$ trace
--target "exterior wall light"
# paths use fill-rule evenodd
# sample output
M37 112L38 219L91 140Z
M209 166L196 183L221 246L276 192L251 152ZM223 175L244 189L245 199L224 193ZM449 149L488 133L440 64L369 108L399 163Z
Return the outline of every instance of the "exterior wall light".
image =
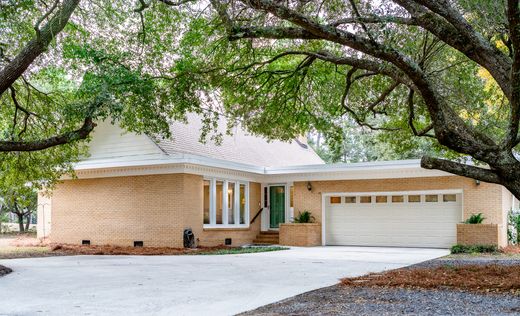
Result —
M475 183L477 186L480 185L480 180L475 180Z
M308 191L311 191L312 190L312 186L310 181L308 181L307 186Z

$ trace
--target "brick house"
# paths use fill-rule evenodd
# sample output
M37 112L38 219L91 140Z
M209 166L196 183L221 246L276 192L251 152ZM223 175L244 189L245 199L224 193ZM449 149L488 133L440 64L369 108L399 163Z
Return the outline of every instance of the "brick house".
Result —
M216 145L210 141L205 144L199 142L200 119L192 114L188 124L174 123L171 127L173 140L154 140L149 136L125 132L117 126L106 123L98 124L90 144L90 156L76 165L77 179L64 179L50 195L39 194L38 235L59 243L81 243L86 239L92 244L133 245L135 241L142 241L145 246L183 247L183 230L191 227L199 245L208 246L224 244L240 245L251 243L258 238L274 238L280 224L290 222L295 213L310 210L321 228L321 245L401 246L406 247L435 247L446 248L475 233L468 230L457 233L457 225L473 213L483 213L487 224L496 224L495 234L489 240L502 246L507 244L507 213L517 202L503 186L485 183L439 171L422 169L418 160L343 164L325 164L302 139L287 143L276 141L270 142L237 129L232 136L225 136L221 145Z

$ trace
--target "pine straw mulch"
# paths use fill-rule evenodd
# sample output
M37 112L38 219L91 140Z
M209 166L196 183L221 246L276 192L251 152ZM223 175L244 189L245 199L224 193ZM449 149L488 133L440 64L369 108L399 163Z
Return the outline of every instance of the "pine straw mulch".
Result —
M81 245L61 244L51 245L51 251L56 252L62 255L178 255L195 254L211 252L231 248L227 246L205 247L200 247L191 249L181 248L159 247L127 247L103 245L105 246L95 245L85 246Z
M469 264L458 266L446 265L438 267L424 268L406 268L380 273L374 273L359 277L342 279L342 284L346 286L355 287L384 287L438 289L452 289L486 293L508 293L516 295L520 295L520 265L505 265L495 264L473 265Z
M508 246L501 248L500 251L501 253L510 254L520 254L520 246L518 245L508 245Z
M12 270L11 269L4 266L0 265L0 277L8 274L12 272Z

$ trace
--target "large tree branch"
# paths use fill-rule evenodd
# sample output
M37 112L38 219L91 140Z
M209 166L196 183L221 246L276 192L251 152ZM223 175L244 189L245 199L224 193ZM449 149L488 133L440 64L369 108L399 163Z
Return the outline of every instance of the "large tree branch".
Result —
M46 49L50 43L63 29L68 22L72 14L81 0L65 0L58 11L56 13L36 34L25 46L4 68L0 70L0 95L4 93L27 69L37 57L41 55Z
M474 179L486 182L493 183L502 184L500 177L492 170L468 165L448 160L435 158L426 156L421 159L421 167L427 169L435 169L462 176L466 177L470 177Z
M507 15L508 15L510 39L512 48L513 62L511 74L511 81L515 87L512 91L512 95L510 99L510 110L509 125L504 144L506 149L513 149L518 143L518 135L520 115L520 90L518 87L520 83L520 15L519 0L508 0L508 10Z
M488 70L508 98L511 98L512 88L510 80L511 63L511 59L488 41L479 33L475 31L463 17L457 12L453 8L450 4L445 1L409 0L392 0L396 3L408 11L414 21L420 26L433 34L444 42L458 50L464 54L469 58Z
M96 125L91 118L85 118L83 125L79 129L69 132L64 133L60 135L54 136L46 139L33 141L0 141L0 152L25 151L37 151L64 144L87 138L90 133Z
M393 24L408 25L415 26L419 24L414 19L395 16L381 16L371 15L373 16L368 16L352 17L340 19L329 24L332 26L339 26L345 24L362 24L360 23L369 24L388 24L392 23Z
M426 74L422 71L421 67L410 58L389 46L380 44L346 31L338 29L329 25L324 25L285 6L280 2L269 0L240 0L245 4L255 9L268 12L281 19L292 23L327 41L343 45L381 60L392 64L403 72L414 84L420 92L430 113L430 117L434 125L436 136L441 143L462 153L473 155L478 159L486 160L492 158L487 154L498 148L492 139L464 123L454 110L446 105ZM482 147L489 149L482 152Z
M321 37L315 35L302 28L290 27L248 27L236 26L231 29L231 33L228 35L228 39L232 41L241 39L246 38L256 38L279 39L303 39L307 40L316 39L321 39Z

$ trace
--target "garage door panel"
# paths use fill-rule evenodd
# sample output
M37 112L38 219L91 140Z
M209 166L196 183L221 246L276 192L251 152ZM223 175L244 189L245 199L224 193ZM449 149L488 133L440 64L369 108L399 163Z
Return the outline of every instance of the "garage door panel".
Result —
M390 196L387 203L359 203L359 196L356 203L346 203L332 204L326 204L325 225L326 243L330 245L397 246L420 247L449 247L456 242L456 224L461 221L462 214L461 195L457 195L457 202L442 202L442 194L439 194L438 202L425 202L424 194L419 203L391 203Z

